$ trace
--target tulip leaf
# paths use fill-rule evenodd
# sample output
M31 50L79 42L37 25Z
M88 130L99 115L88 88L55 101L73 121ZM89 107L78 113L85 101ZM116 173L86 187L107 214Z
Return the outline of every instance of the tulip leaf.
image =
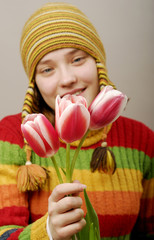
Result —
M75 239L80 240L77 236L76 234L72 236L71 240L77 240Z
M77 234L77 239L79 240L83 240L87 239L88 240L89 238L89 231L90 227L89 223L87 219L87 215L86 214L85 221L86 219L86 224L84 228L78 233Z
M97 240L95 236L94 228L94 224L92 223L91 223L89 235L89 240L95 240L96 239Z
M99 240L100 240L100 235L99 224L98 217L91 203L87 194L86 190L84 188L84 196L86 204L87 210L86 218L87 224L91 228L91 224L93 224L93 227L92 228L95 229L95 236L97 235L96 239Z
M98 234L97 229L95 228L93 223L91 223L89 234L89 240L96 240L100 239L100 238Z

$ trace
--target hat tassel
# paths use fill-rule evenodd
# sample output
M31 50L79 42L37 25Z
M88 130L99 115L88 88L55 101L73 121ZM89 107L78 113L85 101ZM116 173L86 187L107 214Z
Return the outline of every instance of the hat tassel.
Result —
M18 188L20 192L33 191L35 191L43 187L47 178L48 171L44 168L36 164L32 164L30 160L31 156L31 149L30 147L26 145L26 154L27 160L25 165L19 167L19 168L17 172L17 188Z
M107 142L103 142L101 146L96 148L93 153L92 155L92 159L90 165L92 172L96 171L97 169L100 173L101 171L103 172L111 175L114 174L115 170L116 170L116 166L115 157L113 153L107 146Z

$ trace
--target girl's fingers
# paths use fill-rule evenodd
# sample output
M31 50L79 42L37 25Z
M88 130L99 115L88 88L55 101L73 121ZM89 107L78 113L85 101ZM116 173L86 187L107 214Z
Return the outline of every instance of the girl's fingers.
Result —
M74 209L67 212L63 214L56 215L56 217L55 217L51 220L51 224L57 228L63 228L74 223L80 222L83 218L84 217L84 213L82 209L80 208L76 209Z
M74 183L66 183L58 185L55 187L49 199L49 201L56 202L57 202L61 199L68 195L78 194L79 193L83 191L86 187L87 186L80 183L76 183L76 182Z
M83 217L80 221L72 223L73 224L67 225L63 227L58 228L57 234L56 234L58 239L69 239L73 235L77 233L82 230L82 229L86 224L86 222L84 218Z
M54 239L70 239L70 237L74 234L78 232L85 226L86 222L84 218L84 213L82 209L81 210L82 200L78 195L81 192L86 188L86 186L82 184L77 181L78 182L71 183L67 183L61 184L55 187L52 193L49 198L48 207L49 220L50 230Z
M71 194L74 196L79 196L80 193L79 192L77 193ZM81 183L77 180L74 180L73 183Z
M64 213L71 210L72 209L80 208L82 204L82 199L79 197L68 196L66 197L65 197L58 202L56 204L57 213L60 214ZM51 212L52 210L52 205L51 207ZM54 208L53 210L55 210Z

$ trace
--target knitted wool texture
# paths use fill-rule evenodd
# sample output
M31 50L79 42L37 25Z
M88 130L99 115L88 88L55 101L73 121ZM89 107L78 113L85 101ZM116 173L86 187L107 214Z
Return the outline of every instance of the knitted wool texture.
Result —
M101 236L103 240L130 240L153 239L151 235L154 234L154 165L153 150L154 136L152 131L148 129L142 124L132 120L121 117L113 124L107 137L108 145L114 153L117 160L117 167L116 172L112 175L103 174L97 171L93 173L90 170L90 159L94 148L101 145L101 141L88 147L81 149L72 179L77 179L82 183L87 185L87 192L93 206L99 218ZM54 167L50 158L40 158L36 153L32 152L32 162L48 169L50 175L43 188L38 191L32 192L20 193L17 188L16 177L16 172L19 166L25 163L25 152L23 148L24 144L20 126L21 126L21 114L10 116L0 121L0 239L17 240L34 240L38 239L49 240L46 231L46 220L48 208L48 198L56 185L58 181ZM64 168L66 152L65 145L61 145L60 149L55 156L57 163ZM132 230L136 235L139 230L141 237L130 237ZM86 214L86 210L83 193L81 194L83 201L82 208ZM73 157L75 149L71 147L71 154ZM148 234L149 238L144 235Z
M98 72L98 76L100 85L110 85L114 86L111 82L108 77L106 66L106 58L104 48L102 43L94 27L85 15L78 9L74 6L66 3L48 3L34 13L28 20L25 25L23 29L20 46L21 52L21 56L23 64L25 71L28 76L29 80L29 86L25 98L22 114L22 119L29 113L35 112L35 108L33 105L34 81L34 77L36 66L43 56L52 51L62 48L76 48L84 51L91 55L96 61Z

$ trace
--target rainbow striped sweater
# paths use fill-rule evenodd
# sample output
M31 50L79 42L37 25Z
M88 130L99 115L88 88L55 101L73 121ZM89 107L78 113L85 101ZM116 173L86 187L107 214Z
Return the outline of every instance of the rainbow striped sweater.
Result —
M116 172L111 176L97 172L92 173L89 166L92 152L95 147L100 146L101 142L82 149L79 154L74 173L74 178L87 185L87 192L92 204L98 215L100 226L101 236L103 240L107 240L152 239L152 234L154 234L154 167L153 148L154 136L151 130L141 123L121 116L112 126L107 138L108 145L115 154L117 167ZM0 240L7 239L11 240L20 239L31 240L42 239L49 239L46 230L46 224L48 204L48 198L54 187L58 184L58 180L50 158L46 159L40 158L33 151L32 156L32 162L41 165L49 170L49 176L43 189L33 192L20 193L17 188L16 179L16 174L19 166L25 164L26 159L25 152L23 148L24 143L22 134L20 129L21 121L21 114L9 116L0 121L0 127ZM62 145L55 157L58 163L64 167L65 157L65 147ZM83 200L83 208L86 214L86 208ZM75 151L72 147L71 154Z

